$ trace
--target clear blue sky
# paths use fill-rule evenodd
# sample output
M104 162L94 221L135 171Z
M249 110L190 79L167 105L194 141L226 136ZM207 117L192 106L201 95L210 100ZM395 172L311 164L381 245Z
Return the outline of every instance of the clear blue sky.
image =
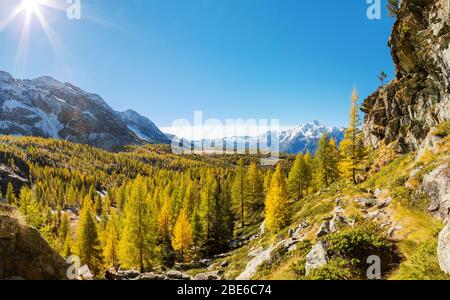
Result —
M282 125L293 125L311 120L318 120L328 125L346 126L347 122L351 89L355 84L364 98L378 86L377 74L383 69L393 78L393 67L387 43L393 21L386 15L384 0L382 20L369 21L366 16L367 0L325 0L321 1L280 0L82 0L82 20L69 22L64 13L49 9L41 9L62 45L56 53L36 18L33 19L27 61L15 66L15 61L23 16L20 16L0 33L0 68L19 78L32 78L48 74L59 80L71 82L88 91L100 94L116 110L133 109L150 118L159 126L170 126L173 120L180 118L193 119L193 110L202 110L207 118L280 118ZM0 18L4 18L18 0L1 0Z

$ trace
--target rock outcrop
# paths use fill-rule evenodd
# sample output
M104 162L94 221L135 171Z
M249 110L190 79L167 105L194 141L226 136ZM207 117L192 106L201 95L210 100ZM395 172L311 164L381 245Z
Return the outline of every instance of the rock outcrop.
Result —
M20 224L17 219L7 215L2 215L0 211L0 279L4 279L19 278L29 280L62 280L67 279L66 274L67 266L65 260L51 248L36 229L26 226Z
M307 255L306 257L306 261L305 268L306 276L308 276L312 270L317 269L327 264L328 260L328 254L324 243L322 242L318 242Z
M438 248L438 257L441 270L447 273L448 274L450 274L450 222L441 232L439 235Z
M393 30L389 43L396 69L396 77L391 83L375 92L364 101L361 108L365 114L364 132L368 143L376 148L380 146L382 142L388 143L397 141L401 151L406 152L418 149L421 143L433 127L440 123L450 119L450 50L449 46L450 36L450 6L448 0L403 0Z
M448 163L444 163L428 174L424 176L422 184L422 189L431 199L431 203L428 208L434 215L443 221L446 221L450 219L450 167Z

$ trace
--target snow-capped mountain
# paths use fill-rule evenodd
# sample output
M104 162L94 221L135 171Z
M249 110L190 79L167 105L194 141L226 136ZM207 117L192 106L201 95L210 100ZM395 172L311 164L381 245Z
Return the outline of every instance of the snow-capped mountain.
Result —
M301 153L299 152L305 153L309 150L311 153L315 153L317 149L319 141L323 134L327 133L329 137L335 139L338 145L344 139L344 129L335 127L327 127L316 121L312 121L285 131L277 132L268 132L265 134L258 137L249 137L242 136L222 138L212 139L205 139L195 142L196 147L211 150L217 150L221 151L224 147L228 151L233 151L235 148L241 150L250 148L255 149L262 143L267 143L270 139L278 137L279 140L280 152L294 154ZM189 141L186 142L190 145Z
M158 143L168 143L166 137L150 120L133 112L120 113L113 110L100 96L86 92L68 83L62 83L50 77L41 77L31 80L22 80L14 79L10 74L0 71L0 134L27 136L37 136L64 139L78 143L83 143L109 150L115 149L130 144L142 144L147 142Z
M330 138L334 138L338 144L343 140L344 134L344 129L335 127L327 127L321 124L317 121L313 121L286 131L282 131L279 136L280 142L280 151L287 153L299 153L301 152L305 153L309 150L312 154L317 150L318 142L321 137L324 133L328 134Z
M118 113L121 118L127 125L128 129L132 131L135 135L141 139L150 143L161 144L159 143L170 144L172 141L163 133L159 129L152 121L145 117L132 110L126 110L128 111Z

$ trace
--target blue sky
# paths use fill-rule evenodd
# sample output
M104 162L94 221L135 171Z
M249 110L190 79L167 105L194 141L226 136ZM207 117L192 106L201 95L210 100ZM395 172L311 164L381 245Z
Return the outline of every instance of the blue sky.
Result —
M153 120L158 126L167 127L177 118L192 119L194 110L202 110L205 118L225 119L230 118L279 118L283 125L294 125L312 120L318 120L327 125L345 126L347 122L350 96L353 84L359 89L362 98L370 94L378 85L377 74L384 69L392 80L393 66L387 43L393 22L383 7L382 20L369 20L366 16L366 0L339 1L335 0L311 1L285 0L82 0L82 18L78 21L69 21L64 13L48 8L40 9L60 41L56 52L35 17L32 21L28 54L22 63L15 62L24 15L20 15L0 33L0 68L19 78L32 78L47 74L61 81L73 83L88 91L98 93L116 110L133 109ZM20 0L0 0L0 18L4 18Z

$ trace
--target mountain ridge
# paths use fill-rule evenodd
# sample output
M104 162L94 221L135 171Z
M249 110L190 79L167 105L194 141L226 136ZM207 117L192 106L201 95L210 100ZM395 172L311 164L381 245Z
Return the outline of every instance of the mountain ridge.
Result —
M33 79L16 79L9 73L0 70L0 134L28 136L36 136L63 139L78 143L83 143L108 150L114 150L132 144L157 143L166 144L170 142L163 133L147 118L133 111L118 112L112 109L101 96L87 92L69 83L63 83L49 76L44 76Z

